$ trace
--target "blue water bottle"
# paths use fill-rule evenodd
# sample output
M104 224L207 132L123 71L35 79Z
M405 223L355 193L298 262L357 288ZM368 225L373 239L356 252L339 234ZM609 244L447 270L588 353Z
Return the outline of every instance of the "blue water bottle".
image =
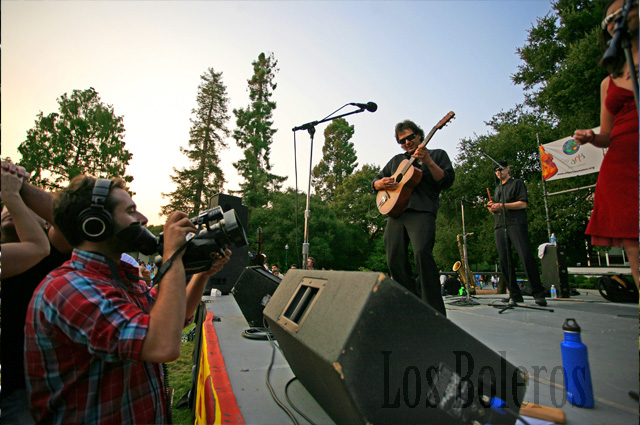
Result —
M574 318L569 318L564 321L563 328L565 338L561 345L564 377L567 400L572 404L578 407L583 407L590 408L594 406L594 399L588 358L587 347L581 341L580 332L581 330Z

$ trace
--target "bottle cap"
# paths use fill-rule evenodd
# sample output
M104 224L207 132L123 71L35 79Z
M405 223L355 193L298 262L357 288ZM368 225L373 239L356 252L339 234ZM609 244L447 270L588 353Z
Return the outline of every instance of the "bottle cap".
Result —
M581 329L574 318L567 318L564 323L562 328L564 331L580 333Z

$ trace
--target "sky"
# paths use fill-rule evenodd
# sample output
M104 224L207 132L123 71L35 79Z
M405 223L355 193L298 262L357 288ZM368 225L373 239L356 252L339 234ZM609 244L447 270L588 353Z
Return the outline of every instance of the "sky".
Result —
M521 62L515 49L526 45L527 31L552 8L549 1L497 1L237 1L1 1L2 156L19 162L18 148L41 110L45 115L58 111L57 99L64 94L93 87L105 103L113 106L115 114L123 117L126 147L133 155L126 173L135 177L130 186L139 210L155 225L165 223L159 212L170 200L161 196L176 189L170 179L174 167L180 169L190 165L179 149L186 146L201 75L209 68L221 73L229 97L230 131L236 127L232 110L250 105L247 83L253 72L252 63L261 52L273 53L279 68L275 78L273 128L277 129L271 148L271 163L275 174L288 177L283 187L296 187L296 164L298 188L306 192L310 169L321 161L326 123L318 125L313 144L307 131L292 132L295 126L322 119L350 102L375 102L379 109L373 113L367 111L346 117L355 128L353 141L360 166L367 164L382 166L401 149L394 139L394 125L411 118L427 132L451 110L457 117L436 133L427 147L445 149L454 163L461 140L490 132L484 122L524 101L522 89L510 80ZM240 180L232 163L244 157L231 136L227 141L230 148L222 151L222 167L226 177L225 192L239 189ZM349 105L338 113L358 110Z

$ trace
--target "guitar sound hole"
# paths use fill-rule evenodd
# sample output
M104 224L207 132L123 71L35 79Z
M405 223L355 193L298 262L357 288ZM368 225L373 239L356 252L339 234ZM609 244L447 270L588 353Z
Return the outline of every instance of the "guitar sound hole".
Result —
M403 175L404 174L399 174L396 178L396 182L398 183L402 181Z

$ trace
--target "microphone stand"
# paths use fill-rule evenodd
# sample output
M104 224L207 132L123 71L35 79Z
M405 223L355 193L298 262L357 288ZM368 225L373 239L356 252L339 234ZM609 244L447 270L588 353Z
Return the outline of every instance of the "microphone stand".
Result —
M631 46L631 35L627 23L627 18L634 2L630 0L625 0L622 14L616 18L616 24L613 36L609 42L609 46L603 55L601 62L605 67L615 60L619 47L622 47L631 77L634 96L637 110L639 110L639 95L638 80L633 59L633 54Z
M504 186L501 177L498 178L498 182L500 189L500 200L504 207L500 211L500 217L503 228L503 233L505 248L507 251L507 264L508 272L502 271L503 277L507 280L506 275L514 270L513 275L515 279L514 285L518 285L516 275L512 263L512 250L509 244L507 227ZM515 307L523 308L527 309L549 311L553 312L555 310L551 309L516 304L514 305L508 305L504 307L500 306L493 306L502 309L497 313L502 314L505 310L515 309ZM502 171L506 169L496 160L490 155L482 149L480 147L479 151L493 162L495 167L501 170L501 175L502 177Z
M308 188L306 200L305 218L302 253L303 257L303 262L301 266L303 269L307 269L307 261L309 257L309 230L310 208L310 192L311 188L312 166L313 143L317 125L328 121L332 121L339 118L363 112L366 108L360 108L358 110L332 117L333 113L327 117L319 121L314 121L306 123L300 126L295 127L291 130L295 132L299 130L307 130L310 136L310 160L309 173Z

